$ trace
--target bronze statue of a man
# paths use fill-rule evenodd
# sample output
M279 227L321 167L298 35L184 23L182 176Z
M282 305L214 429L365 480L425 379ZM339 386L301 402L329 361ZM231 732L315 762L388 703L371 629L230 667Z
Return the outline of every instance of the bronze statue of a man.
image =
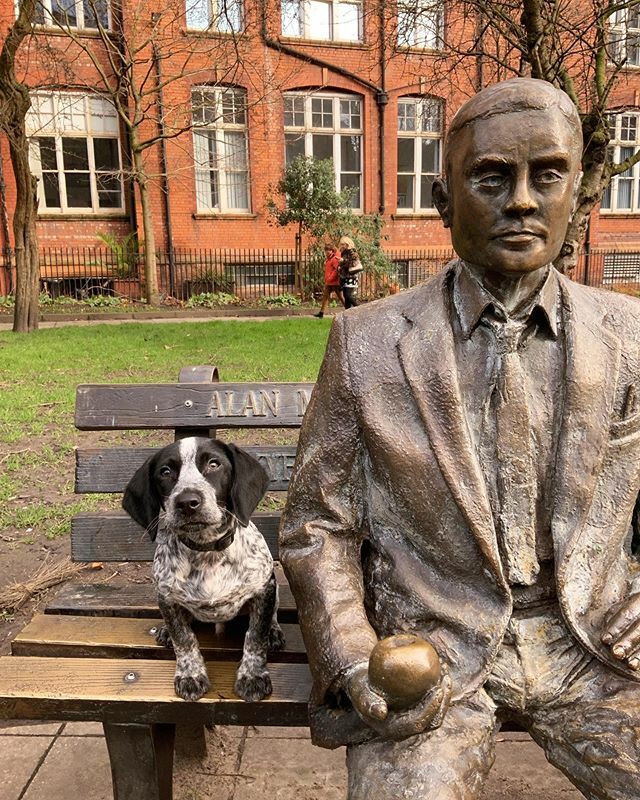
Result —
M281 556L297 602L314 682L310 708L314 740L325 747L346 744L350 800L450 800L477 797L494 757L494 737L503 719L516 719L587 798L615 800L640 797L640 568L629 549L640 506L640 302L573 283L550 266L559 253L580 180L581 138L579 117L568 97L543 81L515 79L487 88L456 113L446 141L446 175L434 186L434 198L459 258L428 282L402 294L340 315L333 326L325 358L304 422L281 535ZM370 681L366 665L373 647L382 637L407 632L419 634L434 645L443 668L440 682L408 710L393 711Z

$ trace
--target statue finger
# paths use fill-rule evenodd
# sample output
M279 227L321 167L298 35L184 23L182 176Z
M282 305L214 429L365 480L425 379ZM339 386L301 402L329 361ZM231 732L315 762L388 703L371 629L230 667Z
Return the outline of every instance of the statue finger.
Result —
M616 640L611 646L612 653L618 659L629 659L631 655L640 647L640 624L636 620L625 632L623 636Z
M606 623L602 636L602 640L604 644L611 645L622 637L626 633L630 626L640 620L640 595L636 595L628 601L615 613L611 617Z

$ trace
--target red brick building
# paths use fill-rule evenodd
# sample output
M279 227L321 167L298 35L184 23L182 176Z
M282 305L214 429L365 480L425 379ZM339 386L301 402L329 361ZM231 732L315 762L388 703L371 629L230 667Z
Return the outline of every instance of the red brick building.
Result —
M135 50L136 80L162 83L162 95L150 93L141 130L150 138L163 127L170 135L145 151L157 248L291 248L295 232L268 225L264 204L270 186L277 181L286 162L300 154L334 160L337 187L353 187L353 205L362 212L383 214L388 248L446 248L450 241L431 204L431 184L441 167L443 130L460 103L490 80L480 69L459 68L454 76L441 68L440 47L452 28L475 23L455 18L445 4L415 0L410 5L378 6L363 0L190 0L171 0L168 8L152 0L126 0L118 9L107 0L40 0L38 33L23 56L24 75L35 91L27 129L32 137L31 165L38 178L40 246L45 247L98 246L98 232L122 237L142 227L139 195L126 175L130 156L126 132L109 98L92 92L101 86L95 61L109 61L101 51L100 26L142 42ZM590 224L590 245L640 250L640 164L616 179ZM640 147L640 11L613 21L613 29L636 35L628 40L627 64L611 107L624 110L611 118L616 156L626 156ZM15 193L6 146L3 142L3 205L10 220ZM148 33L160 18L165 24L155 51ZM77 40L70 40L59 28L67 24ZM14 5L5 0L5 26ZM77 43L89 43L89 53Z

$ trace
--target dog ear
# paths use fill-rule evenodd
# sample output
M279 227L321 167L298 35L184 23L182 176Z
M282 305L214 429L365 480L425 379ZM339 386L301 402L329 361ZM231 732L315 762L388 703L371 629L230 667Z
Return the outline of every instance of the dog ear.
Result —
M269 473L258 460L245 451L233 444L226 444L233 466L233 480L229 496L231 509L243 526L247 525L253 512L266 492L270 479Z
M161 501L154 484L153 476L156 460L156 453L148 458L132 477L125 489L122 501L122 507L132 518L148 532L152 540L156 539L158 524L158 517L161 507Z

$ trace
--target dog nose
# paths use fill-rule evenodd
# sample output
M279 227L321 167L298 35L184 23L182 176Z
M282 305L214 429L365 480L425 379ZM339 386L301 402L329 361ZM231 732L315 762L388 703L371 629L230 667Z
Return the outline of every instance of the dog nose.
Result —
M202 501L202 497L200 493L192 490L184 490L177 495L175 499L175 505L183 514L188 515L195 513L200 508Z

